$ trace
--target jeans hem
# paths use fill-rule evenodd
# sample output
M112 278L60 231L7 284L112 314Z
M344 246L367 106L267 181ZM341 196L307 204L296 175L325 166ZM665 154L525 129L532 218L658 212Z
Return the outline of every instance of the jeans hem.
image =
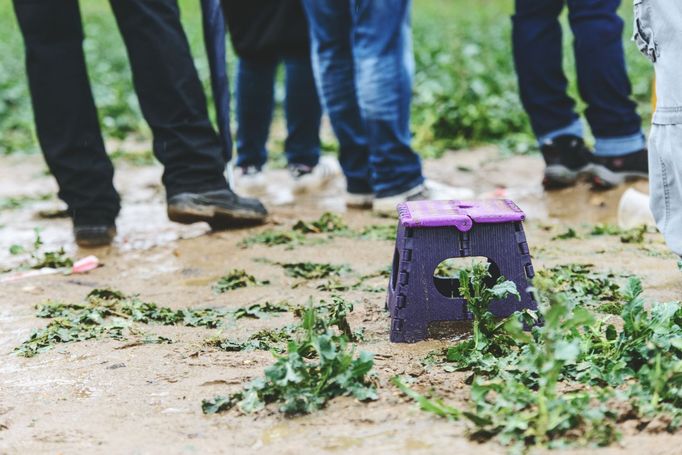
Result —
M394 188L389 189L385 190L381 190L376 192L376 197L379 198L390 197L398 195L406 192L418 186L423 184L425 180L423 176L420 175L419 177L411 180L406 183Z
M541 146L546 143L560 136L570 135L582 138L584 135L584 131L581 119L576 119L570 124L552 131L548 133L541 135L537 137L538 144Z
M346 191L351 194L364 195L370 194L374 194L374 193L369 182L365 181L350 179L346 178L347 184Z
M229 186L226 180L223 179L222 181L216 181L210 184L204 184L200 186L189 186L166 188L166 198L168 199L179 194L186 193L201 193L229 189Z
M114 225L120 211L112 212L100 210L79 209L77 210L68 210L74 226L103 225Z
M646 148L646 141L643 133L640 131L631 135L619 137L605 138L595 138L595 155L603 157L614 157L621 156L641 150Z

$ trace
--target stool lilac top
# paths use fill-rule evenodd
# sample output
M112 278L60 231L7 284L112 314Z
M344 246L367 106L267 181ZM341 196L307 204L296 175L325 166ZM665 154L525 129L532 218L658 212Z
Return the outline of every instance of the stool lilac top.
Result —
M525 217L524 213L512 200L498 199L467 201L460 200L438 201L423 200L406 202L398 204L399 222L407 227L455 227L462 232L467 232L473 227L473 223L502 223L523 221Z

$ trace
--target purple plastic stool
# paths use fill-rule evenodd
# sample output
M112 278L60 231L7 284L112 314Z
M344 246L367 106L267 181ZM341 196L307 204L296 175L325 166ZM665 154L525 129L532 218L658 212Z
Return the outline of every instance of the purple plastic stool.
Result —
M481 200L477 201L417 201L398 204L399 222L392 271L389 283L387 304L391 317L391 329L390 340L394 342L415 342L429 338L429 326L432 322L472 320L472 316L467 307L465 299L459 296L459 281L455 278L442 278L434 277L435 270L440 263L449 258L484 257L488 259L492 276L491 285L500 275L514 281L521 295L521 301L511 297L491 304L491 312L497 317L505 317L520 309L537 309L537 304L527 289L534 272L523 228L524 213L511 200Z

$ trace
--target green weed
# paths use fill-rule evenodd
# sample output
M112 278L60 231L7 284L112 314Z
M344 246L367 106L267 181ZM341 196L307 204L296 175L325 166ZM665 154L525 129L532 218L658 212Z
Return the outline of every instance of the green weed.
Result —
M352 310L352 306L339 297L328 303L324 302L317 306L311 303L297 312L301 323L296 327L294 336L288 340L286 351L281 354L275 354L275 363L265 369L265 376L255 380L241 391L227 396L219 396L202 402L202 412L209 414L226 411L236 406L244 413L256 412L270 403L279 403L279 411L288 414L307 414L324 407L328 401L338 396L352 396L361 401L377 400L376 390L370 375L373 364L372 355L363 351L356 357L348 335L351 331L346 319L347 314Z
M541 310L536 318L542 322L527 333L522 329L534 321L520 312L499 323L491 319L485 300L487 275L474 268L461 282L466 283L460 290L473 310L475 330L472 338L448 350L448 359L459 369L472 371L471 410L461 410L450 407L440 400L410 391L404 381L396 380L395 384L428 411L451 419L466 418L471 424L470 437L479 440L496 439L520 452L536 446L552 448L570 445L607 445L618 439L617 421L636 417L645 424L655 417L666 421L668 431L675 431L682 423L682 309L679 302L655 305L650 312L645 310L639 279L631 278L621 291L623 329L619 331L614 325L599 320L566 293L556 293L555 283L547 278L535 278ZM623 412L613 402L624 402L632 408Z
M240 242L239 247L246 248L259 244L271 247L281 245L286 245L288 249L292 249L297 246L305 244L306 238L301 233L293 231L281 231L267 230L248 237Z
M268 351L272 351L280 353L284 352L287 342L291 339L298 327L290 325L279 329L265 329L257 332L250 336L247 340L242 342L234 340L222 338L218 336L211 337L205 340L205 344L223 351L230 352L259 350Z
M300 220L293 226L292 230L307 234L332 233L339 233L347 231L348 227L340 215L329 212L326 212L321 215L319 219L311 222L307 222Z
M337 265L326 263L298 262L296 263L287 263L279 264L285 271L288 276L295 278L300 278L308 280L322 279L343 274L351 271L350 267L343 265Z
M266 285L269 284L269 281L258 281L253 275L247 274L245 270L241 269L235 269L223 276L213 285L214 292L220 294L233 290L246 287Z
M128 296L118 291L107 289L95 289L88 294L83 303L69 303L50 301L38 306L36 315L41 318L52 319L45 328L35 330L28 339L15 349L16 354L26 357L32 357L39 353L47 351L57 344L75 342L96 338L108 337L115 339L124 339L123 331L134 322L147 324L154 323L165 325L178 325L190 327L199 327L216 328L222 325L228 312L222 310L208 309L184 309L176 310L140 300L134 296Z
M591 229L590 235L595 236L600 236L604 235L613 236L619 236L622 243L643 243L644 239L644 236L648 231L647 225L643 225L633 229L624 230L617 226L605 224L597 224Z
M243 318L247 318L262 319L274 313L282 313L290 310L290 305L286 302L275 303L267 302L262 303L258 303L250 305L249 306L240 308L232 312L232 316L235 320Z
M386 241L396 241L397 230L395 224L381 224L379 225L372 225L364 227L360 232L358 236L362 239L377 241L375 240Z
M617 314L624 299L621 289L625 277L616 275L612 273L600 273L593 270L594 266L590 264L566 264L539 271L539 276L551 281L554 292L566 294L569 299L578 305L590 307L604 313Z
M26 206L27 205L37 202L50 200L53 196L51 193L43 193L45 194L31 195L26 195L2 198L0 198L0 211L9 210L15 210Z
M17 267L20 269L64 268L73 266L73 259L67 255L63 247L55 251L43 251L44 243L40 234L40 230L36 227L33 244L29 248L16 244L11 245L9 249L10 254L15 255L26 255L29 257Z

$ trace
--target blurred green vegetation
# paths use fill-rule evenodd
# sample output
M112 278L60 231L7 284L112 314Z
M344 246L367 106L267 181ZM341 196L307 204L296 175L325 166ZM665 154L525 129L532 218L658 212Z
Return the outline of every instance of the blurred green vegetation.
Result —
M475 6L464 0L415 0L413 23L416 61L415 96L413 106L413 128L416 148L428 155L439 154L444 150L461 148L481 143L494 142L509 150L522 153L535 147L527 118L519 101L512 57L511 32L511 18L514 0L477 0ZM641 57L630 38L632 34L632 4L624 1L620 12L625 21L624 45L635 98L639 103L644 125L648 124L651 113L650 99L653 70L647 60ZM572 38L564 13L564 67L570 82L570 93L578 102L579 112L586 108L579 97L575 77Z
M438 155L448 149L461 148L483 143L496 143L509 150L522 153L534 148L527 119L519 103L512 59L510 37L513 0L476 0L475 7L467 0L415 0L413 21L416 64L413 128L416 148L428 156ZM86 38L84 46L93 88L105 136L110 139L137 138L145 141L151 135L142 118L133 88L125 50L107 1L99 0L81 0ZM0 2L0 55L4 56L0 70L0 154L35 151L37 147L33 131L31 107L25 80L22 42L10 2ZM645 59L640 57L629 39L631 32L631 5L625 1L621 11L627 23L624 40L634 93L646 125L650 117L651 67ZM208 66L203 50L200 12L197 0L180 0L183 22L193 50L196 64L209 97ZM565 68L571 82L571 93L578 100L573 68L574 64L571 48L572 34L565 33ZM579 110L585 106L579 101ZM281 88L277 97L282 99Z

